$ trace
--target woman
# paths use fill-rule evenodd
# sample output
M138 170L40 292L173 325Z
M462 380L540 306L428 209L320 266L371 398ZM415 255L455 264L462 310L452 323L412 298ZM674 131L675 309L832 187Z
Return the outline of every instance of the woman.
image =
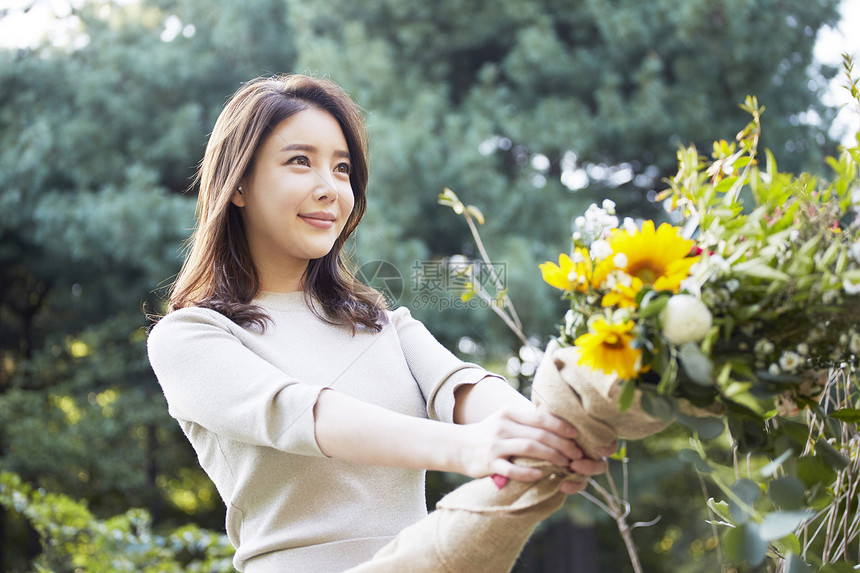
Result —
M340 250L365 213L368 172L365 129L358 108L338 86L324 80L295 75L251 81L234 94L217 120L199 172L198 221L187 258L172 289L168 313L152 330L149 339L149 358L166 396L170 414L177 419L227 506L227 532L236 549L234 564L241 571L340 571L368 560L403 528L425 516L424 473L426 469L456 472L474 477L498 474L521 482L540 479L540 471L510 463L510 457L524 456L568 467L586 476L605 471L605 462L585 459L573 440L577 432L566 422L538 411L500 377L455 358L404 307L390 312L377 292L356 282L344 263ZM582 486L565 483L565 493L576 493Z

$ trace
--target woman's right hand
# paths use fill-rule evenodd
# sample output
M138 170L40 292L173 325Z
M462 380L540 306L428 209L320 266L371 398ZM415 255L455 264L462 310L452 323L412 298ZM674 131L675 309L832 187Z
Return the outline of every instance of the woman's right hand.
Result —
M510 458L523 457L549 462L562 467L570 467L575 464L590 475L605 472L605 461L583 460L584 454L575 441L578 434L575 428L562 419L538 410L532 403L520 405L504 408L478 422L462 425L463 444L458 453L457 472L472 477L482 477L495 474L523 482L537 481L543 475L540 469L513 464Z

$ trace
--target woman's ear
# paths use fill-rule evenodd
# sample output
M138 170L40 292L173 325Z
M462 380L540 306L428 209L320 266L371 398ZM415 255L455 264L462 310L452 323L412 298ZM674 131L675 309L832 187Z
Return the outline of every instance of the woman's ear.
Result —
M244 191L243 186L239 185L234 191L231 197L231 202L236 206L241 208L245 206L245 202Z

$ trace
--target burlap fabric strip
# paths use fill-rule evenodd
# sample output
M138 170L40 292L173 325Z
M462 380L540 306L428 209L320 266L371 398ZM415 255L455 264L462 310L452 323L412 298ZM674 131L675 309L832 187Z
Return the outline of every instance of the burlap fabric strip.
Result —
M495 573L510 571L537 524L561 507L565 496L558 491L562 481L586 479L558 466L527 459L516 459L516 463L541 468L545 475L540 481L529 483L510 481L500 490L489 477L474 480L458 488L439 501L434 512L403 531L368 562L350 569L349 573L400 573L404 572ZM618 413L618 399L621 389L616 377L603 374L577 364L579 349L551 343L536 373L531 398L540 407L571 422L579 431L581 448L592 458L599 448L612 445L617 438L638 439L662 431L669 423L651 417L641 409L638 389L631 409Z

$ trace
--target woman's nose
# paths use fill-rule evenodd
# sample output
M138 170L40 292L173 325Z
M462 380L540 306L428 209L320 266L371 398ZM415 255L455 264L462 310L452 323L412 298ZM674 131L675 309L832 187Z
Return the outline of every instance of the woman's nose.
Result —
M333 181L325 179L324 175L315 170L318 180L316 187L314 189L314 199L324 202L333 202L337 200L338 196L338 192Z

